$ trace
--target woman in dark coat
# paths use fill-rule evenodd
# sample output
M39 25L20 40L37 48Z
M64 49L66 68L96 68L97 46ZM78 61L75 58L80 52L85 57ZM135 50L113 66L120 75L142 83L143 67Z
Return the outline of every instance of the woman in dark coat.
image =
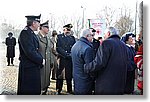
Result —
M128 50L129 61L128 66L127 77L126 81L125 94L132 94L134 90L135 75L136 63L135 65L134 58L135 54L136 56L135 49L131 46L134 39L132 38L136 36L131 32L128 32L123 35L121 40L126 44L127 52Z

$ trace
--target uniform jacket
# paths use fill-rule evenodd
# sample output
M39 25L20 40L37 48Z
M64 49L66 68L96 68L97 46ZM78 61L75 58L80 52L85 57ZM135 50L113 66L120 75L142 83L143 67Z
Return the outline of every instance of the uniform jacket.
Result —
M12 37L12 38L7 37L5 43L6 41L7 51L6 57L10 57L11 58L15 57L15 48L16 42L16 38Z
M45 65L44 65L42 69L41 67L41 89L43 90L47 88L50 84L50 79L51 69L50 65L52 64L51 61L52 63L51 59L52 60L51 56L52 54L52 44L50 40L50 37L49 36L43 37L40 33L40 31L37 35L37 36L39 40L39 51L42 55L42 56L45 60Z
M60 58L59 63L59 67L57 71L56 75L58 79L67 79L65 78L69 79L72 79L72 61L70 53L71 55L71 49L75 42L75 40L74 36L69 35L69 36L64 35L64 32L63 34L59 34L57 37L56 49L58 53Z
M96 57L93 61L87 64L85 64L84 69L86 73L93 72L93 71L98 72L96 79L95 90L95 94L108 95L112 95L123 94L126 82L127 66L128 57L127 52L126 45L122 42L120 40L118 35L112 35L106 40L104 40L101 47L99 47Z
M83 37L81 37L79 41L76 42L72 48L71 52L73 64L73 72L74 86L74 90L75 94L81 95L85 95L92 94L92 87L94 86L93 82L94 82L93 78L89 75L91 74L84 73L84 64L87 63L91 62L94 58L94 52L92 44L85 38Z
M43 58L40 52L39 51L39 42L37 37L33 31L29 27L25 27L21 32L19 38L19 42L20 58L19 70L18 87L18 94L35 94L33 95L40 94L41 92L41 86L40 69L42 65L43 59Z

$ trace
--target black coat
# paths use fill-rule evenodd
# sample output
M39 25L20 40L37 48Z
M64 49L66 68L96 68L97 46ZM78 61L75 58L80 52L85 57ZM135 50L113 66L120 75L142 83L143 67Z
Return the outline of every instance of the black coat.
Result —
M93 37L93 42L92 43L94 51L94 56L96 56L97 51L100 45L100 41L94 38Z
M91 63L87 64L85 64L84 69L86 73L92 72L94 71L98 72L96 79L95 90L95 94L104 95L102 94L109 95L107 94L111 95L124 94L124 90L126 82L127 69L128 57L126 46L123 42L121 42L118 35L113 35L108 38L108 39L103 41L102 46L100 46L96 55L96 57Z
M63 34L59 34L57 37L56 49L58 53L60 58L59 63L59 67L56 73L56 77L59 79L72 79L72 64L71 53L71 49L74 44L75 44L75 40L74 36L68 35L70 36L66 36Z
M135 75L136 63L135 65L134 58L135 54L136 55L135 51L133 47L129 45L127 45L127 49L128 53L129 61L127 69L128 70L127 73L126 85L125 89L125 93L128 94L132 93L134 90Z
M75 94L80 95L85 95L92 94L93 86L94 88L94 81L93 77L90 76L92 75L85 73L84 72L84 64L87 63L91 62L94 58L94 52L92 44L85 38L83 37L81 37L79 41L76 42L72 48L71 52L73 64L73 72L74 86L74 90Z
M6 57L12 58L15 57L15 48L16 42L16 38L12 37L13 38L7 37L6 40L7 52Z
M36 95L41 93L41 89L40 68L42 66L43 58L41 54L40 54L38 50L39 48L39 43L37 37L33 31L28 27L25 28L25 29L21 31L19 38L19 43L20 57L19 71L18 84L18 94L31 95Z

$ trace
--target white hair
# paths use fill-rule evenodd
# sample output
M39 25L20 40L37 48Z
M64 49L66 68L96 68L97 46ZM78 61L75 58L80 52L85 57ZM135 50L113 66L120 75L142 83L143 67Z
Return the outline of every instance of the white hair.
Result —
M83 29L80 35L82 37L86 37L87 35L91 34L91 30L89 29Z
M118 35L119 34L117 30L113 27L108 27L107 29L106 27L105 33L110 32L110 35Z

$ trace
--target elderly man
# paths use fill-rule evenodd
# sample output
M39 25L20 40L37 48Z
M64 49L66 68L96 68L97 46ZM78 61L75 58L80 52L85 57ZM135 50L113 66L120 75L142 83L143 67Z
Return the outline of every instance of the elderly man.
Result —
M94 58L94 52L93 48L92 43L91 43L94 36L94 35L90 29L87 29L82 32L82 36L74 45L71 50L72 54L71 52L72 57L73 67L73 71L74 87L74 91L75 95L88 95L92 94L93 89L94 85L94 81L93 77L90 76L90 74L84 73L84 64L87 63L91 62Z
M84 69L85 72L88 73L93 72L97 72L95 87L95 94L100 95L113 95L124 94L124 90L126 82L127 68L127 64L128 58L126 46L123 42L120 41L120 38L115 28L114 27L110 27L106 29L104 36L105 40L103 42L101 47L99 47L98 51L95 58L92 62L85 64Z
M41 81L40 70L45 62L40 52L39 51L39 42L37 37L34 32L35 31L37 31L39 26L40 26L40 19L41 15L38 16L26 16L27 20L27 26L22 30L18 39L19 44L20 56L19 60L20 58L18 81L18 93L16 94L23 95L40 95L41 91Z

